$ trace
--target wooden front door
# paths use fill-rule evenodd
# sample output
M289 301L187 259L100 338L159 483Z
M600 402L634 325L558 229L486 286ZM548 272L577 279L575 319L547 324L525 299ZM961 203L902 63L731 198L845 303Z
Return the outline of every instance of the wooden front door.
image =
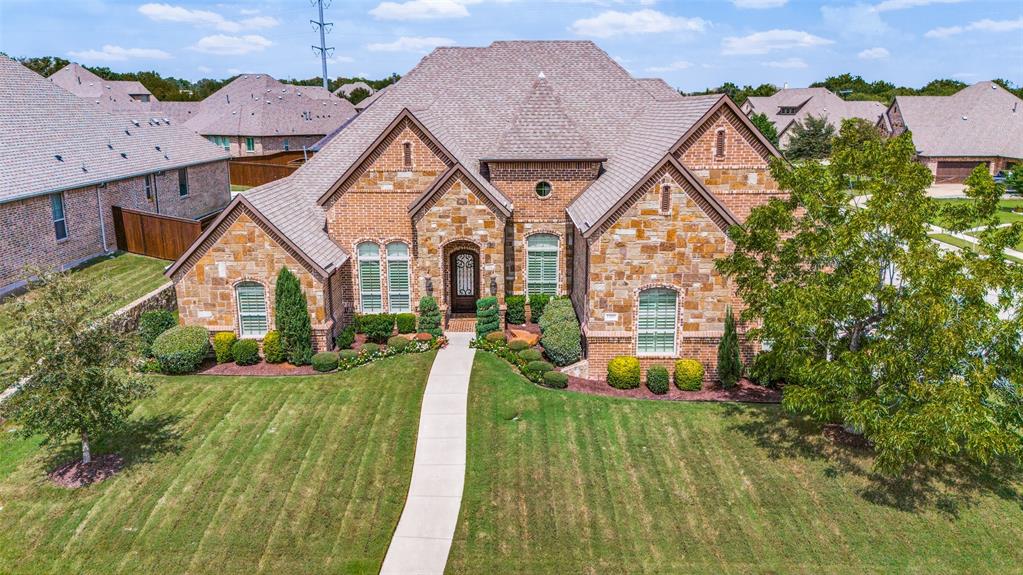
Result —
M453 313L473 313L476 309L476 302L479 297L479 263L478 254L468 250L460 250L452 253L450 257L449 267L451 296L451 309Z

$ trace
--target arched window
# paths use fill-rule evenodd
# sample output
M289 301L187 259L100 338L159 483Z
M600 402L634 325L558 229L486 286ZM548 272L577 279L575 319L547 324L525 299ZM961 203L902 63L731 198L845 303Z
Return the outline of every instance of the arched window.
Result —
M267 312L264 286L256 282L246 281L237 284L235 288L239 320L239 336L244 337L261 337L266 334L268 327Z
M637 333L637 355L675 355L677 292L666 288L653 288L644 290L639 293Z
M388 291L389 313L406 313L411 311L410 277L409 254L408 246L402 242L393 242L386 245L387 257Z
M357 254L358 258L361 306L361 313L377 313L382 312L380 255L379 245L371 242L364 242L357 245Z
M528 294L544 294L552 296L557 296L558 264L559 238L552 234L537 234L527 237L527 260L526 264L527 274L526 290Z
M412 150L412 146L411 142L403 142L403 164L406 169L410 169L413 167Z
M720 129L716 132L715 151L715 157L719 159L725 157L726 147L726 135L724 129Z

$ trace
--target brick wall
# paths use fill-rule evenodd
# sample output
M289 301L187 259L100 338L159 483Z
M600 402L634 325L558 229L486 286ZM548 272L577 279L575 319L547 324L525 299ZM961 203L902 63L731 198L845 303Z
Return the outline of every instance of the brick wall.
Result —
M223 209L231 201L229 165L226 160L187 167L188 191L188 196L179 196L179 170L167 170L154 177L159 206L159 214L195 219ZM142 179L139 178L138 189L140 194L142 189ZM148 211L153 211L151 207Z

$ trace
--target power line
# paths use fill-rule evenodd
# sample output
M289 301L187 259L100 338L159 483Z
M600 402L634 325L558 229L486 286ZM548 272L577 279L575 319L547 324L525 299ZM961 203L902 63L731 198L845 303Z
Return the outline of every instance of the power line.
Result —
M319 29L320 42L319 46L312 46L313 51L319 53L321 57L322 67L322 79L324 88L329 90L327 71L327 56L333 53L334 47L326 47L325 34L329 32L334 23L324 22L324 0L311 0L311 4L318 5L318 20L310 20L311 23ZM328 9L331 1L327 0L326 2Z

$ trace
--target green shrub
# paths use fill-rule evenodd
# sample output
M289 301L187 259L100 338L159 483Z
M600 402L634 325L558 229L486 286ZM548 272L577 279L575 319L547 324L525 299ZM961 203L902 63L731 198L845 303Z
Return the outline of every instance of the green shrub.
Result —
M275 291L275 325L280 334L283 349L288 361L295 365L304 365L308 364L312 355L311 324L306 297L302 292L300 283L297 277L285 267L280 270L277 277Z
M574 308L570 300L566 298L558 298L550 301L543 310L543 314L538 323L542 333L545 332L551 326L558 323L573 323L578 324Z
M702 384L704 376L704 369L702 365L699 361L692 359L682 359L675 362L675 371L674 376L675 384L680 390L691 391L698 391L702 389Z
M654 366L647 370L647 377L646 386L654 394L662 395L668 393L670 380L668 370L662 366Z
M543 374L542 383L545 387L557 389L565 389L568 384L568 375L557 371L548 371Z
M420 299L419 306L419 329L421 332L428 333L436 337L443 336L443 330L441 326L441 315L435 299L430 296L425 296Z
M544 333L540 342L550 360L557 366L565 366L576 362L581 358L582 350L580 326L573 316L572 321L564 321L551 325ZM553 310L548 310L544 315L549 314Z
M543 355L540 351L535 349L528 348L518 352L518 356L527 362L536 361L543 359Z
M409 345L410 341L409 339L401 335L391 336L387 341L387 346L397 351L402 351Z
M162 372L168 374L178 374L191 373L198 369L210 350L209 333L205 327L199 326L176 326L160 334L155 340L152 347L153 354L159 363Z
M312 358L311 361L313 369L319 372L327 372L332 371L338 368L339 360L339 353L327 351L315 354Z
M520 352L530 348L530 345L526 341L522 340L513 340L508 343L508 349L514 352Z
M523 369L523 374L530 380L536 383L540 383L547 372L554 370L554 366L546 361L538 360L528 362Z
M751 364L749 370L749 374L750 378L759 385L773 388L786 381L787 377L786 372L787 366L780 354L764 351L756 355Z
M375 343L365 343L360 347L360 352L364 354L370 354L378 352L380 350L380 346Z
M396 320L396 326L399 334L410 334L416 332L416 315L413 313L400 313L395 316Z
M495 331L490 333L486 335L486 340L492 343L503 343L507 341L507 338L504 332L499 331Z
M526 297L522 295L512 295L505 298L506 306L506 324L520 325L525 323L525 305Z
M265 360L269 363L273 364L282 363L286 359L279 332L271 330L264 336L263 343L263 351Z
M476 317L476 331L477 337L483 337L500 329L500 322L498 304L498 299L492 296L479 299L476 303L477 308Z
M609 362L608 367L607 381L610 386L619 389L630 389L639 388L641 381L641 369L639 361L636 357L626 356L620 356L614 358Z
M214 335L213 342L213 347L217 363L228 363L234 361L234 357L232 349L237 340L236 334L232 332L219 332Z
M351 360L356 358L359 356L359 352L355 350L351 349L343 349L338 352L340 360Z
M346 327L337 337L335 341L337 347L341 349L350 349L355 342L355 337L356 331L354 322Z
M244 366L257 364L260 360L259 351L259 345L257 341L252 339L242 339L235 342L231 348L231 352L234 358L235 364Z
M178 323L175 313L167 310L150 310L142 313L139 320L138 331L145 355L150 355L152 344L159 335L177 325Z
M381 313L383 314L372 314L359 316L359 327L366 336L368 341L379 344L385 343L390 336L394 334L395 316L391 314Z
M542 317L546 305L551 299L550 295L538 294L529 294L530 316L530 320L534 323L538 323Z
M726 312L725 324L723 336L719 343L717 371L719 379L725 389L734 388L742 374L743 367L741 362L738 338L735 323L735 319L730 305Z

